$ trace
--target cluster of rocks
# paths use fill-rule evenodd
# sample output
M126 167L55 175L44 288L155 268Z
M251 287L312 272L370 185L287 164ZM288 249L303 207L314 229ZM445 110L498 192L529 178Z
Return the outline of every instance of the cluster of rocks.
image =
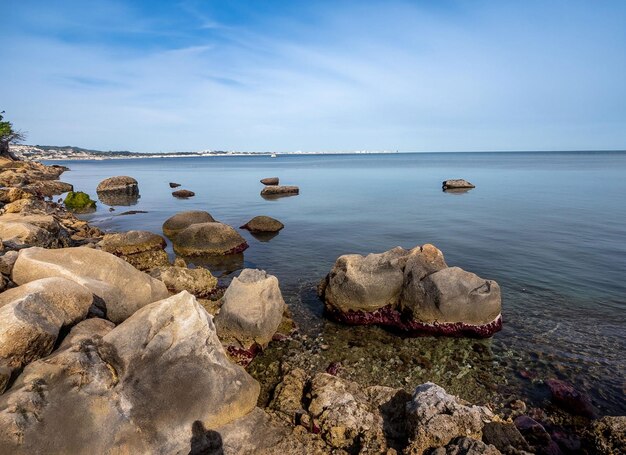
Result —
M271 177L269 178L265 178L260 180L261 184L265 185L261 192L261 196L267 199L271 199L286 196L291 196L299 194L299 187L295 186L291 186L279 185L279 177Z
M339 257L330 272L318 287L318 293L324 301L327 314L336 320L353 325L377 324L392 327L410 333L420 333L488 337L502 328L500 288L495 281L483 279L458 267L448 267L441 251L432 245L426 244L409 250L398 247L383 253L364 256L353 254Z

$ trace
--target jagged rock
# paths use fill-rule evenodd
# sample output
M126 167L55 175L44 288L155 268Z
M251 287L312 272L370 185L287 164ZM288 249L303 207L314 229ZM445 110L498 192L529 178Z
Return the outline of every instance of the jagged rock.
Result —
M150 269L150 276L163 282L169 291L177 293L185 290L199 298L209 298L213 296L217 290L218 286L218 280L212 275L210 271L204 268L199 268L189 269L185 267L173 266L162 266Z
M156 234L146 231L131 230L127 232L110 234L105 235L102 241L98 244L102 250L115 255L125 260L138 269L144 271L157 267L169 265L169 258L165 250L166 243L165 239Z
M222 305L215 321L218 334L222 342L226 344L231 352L241 350L253 353L256 349L266 347L276 332L282 320L282 316L285 310L285 304L279 286L277 278L261 270L249 269L244 269L239 276L234 278L222 298Z
M173 237L183 230L192 225L201 223L214 222L215 220L208 212L195 210L193 211L188 211L180 212L167 219L162 226L163 232L166 236L171 238Z
M32 361L50 354L61 328L75 324L86 317L93 300L92 294L86 287L64 278L44 278L6 291L0 294L0 365L13 369L20 368Z
M19 199L13 202L6 204L2 209L5 214L10 213L26 213L31 215L36 214L45 214L47 207L45 201L37 199L27 198Z
M273 218L266 216L256 216L239 228L246 229L253 233L277 232L283 229L284 227L283 223Z
M485 423L491 421L494 417L493 413L486 407L473 406L457 397L449 394L442 388L430 382L421 385L416 388L411 401L406 405L407 421L409 436L409 444L405 452L409 454L421 454L429 449L445 446L458 437L468 437L479 440L482 436L482 430Z
M30 364L6 393L0 397L0 452L13 454L52 453L92 454L97 453L190 453L194 426L210 429L222 427L254 410L260 386L240 367L230 362L218 340L211 318L187 292L182 293L144 307L105 335L79 339L45 359Z
M497 448L492 445L488 445L483 442L470 438L465 437L456 439L445 447L438 448L430 452L431 455L500 455L501 453Z
M56 181L50 180L45 180L31 183L23 187L24 190L30 192L44 196L49 197L73 191L73 185L63 182Z
M299 194L299 188L296 186L288 186L272 185L268 185L263 188L261 192L261 196L268 197L290 196Z
M264 185L279 185L279 178L277 177L271 177L267 178L264 178L259 181Z
M610 455L615 454L626 454L626 416L606 416L593 422L585 432L586 446L593 453Z
M189 190L186 190L182 189L184 190L179 190L172 192L172 194L174 197L181 198L189 198L195 196L195 193Z
M327 315L342 322L355 325L372 324L386 325L411 333L426 333L451 335L489 336L501 329L501 299L500 288L495 281L482 279L457 267L448 267L440 250L432 245L427 244L409 251L398 247L381 254L357 255L345 255L338 258L331 271L318 287L318 292L324 300Z
M269 408L278 412L288 423L297 424L297 417L305 413L303 401L305 392L309 379L305 371L299 368L295 368L284 375L281 382L276 387Z
M215 256L235 254L242 252L249 247L244 238L230 226L219 222L208 222L204 223L193 224L176 234L173 240L174 251L182 256L217 255Z
M104 302L107 319L119 323L147 304L166 297L170 294L163 283L138 270L123 260L106 252L84 247L69 248L50 250L35 247L21 250L12 272L12 280L19 285L42 278L58 276L68 278L86 287Z
M462 179L450 179L442 182L442 187L444 190L453 189L468 189L475 188L475 186L466 180Z
M23 188L18 188L13 187L9 188L0 188L0 202L5 204L14 202L21 199L33 199L36 197L32 192L24 190Z

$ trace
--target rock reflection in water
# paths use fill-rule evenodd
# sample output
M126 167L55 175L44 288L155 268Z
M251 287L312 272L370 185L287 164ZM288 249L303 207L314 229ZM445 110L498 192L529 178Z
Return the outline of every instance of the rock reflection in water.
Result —
M220 256L210 255L183 257L183 258L187 264L191 264L207 268L215 276L219 278L229 275L244 268L244 256L242 252L238 254Z
M140 196L139 194L132 195L126 194L114 194L110 193L98 192L98 197L101 202L109 206L129 206L136 205Z
M280 233L278 232L260 232L256 233L254 232L249 233L257 240L261 242L268 242L278 235Z

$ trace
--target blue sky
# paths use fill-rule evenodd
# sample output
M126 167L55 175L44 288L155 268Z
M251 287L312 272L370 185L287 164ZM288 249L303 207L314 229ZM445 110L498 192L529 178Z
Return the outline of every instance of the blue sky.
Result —
M0 7L0 108L16 126L28 132L27 144L74 145L104 150L179 151L210 149L258 151L375 150L420 151L626 149L626 1L311 1L58 1L2 0Z

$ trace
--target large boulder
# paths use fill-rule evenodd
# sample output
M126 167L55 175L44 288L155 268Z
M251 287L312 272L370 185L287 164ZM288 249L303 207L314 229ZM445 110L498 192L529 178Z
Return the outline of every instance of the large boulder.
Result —
M168 291L163 283L138 270L123 260L109 253L85 247L68 248L52 250L35 247L21 250L12 271L12 278L15 283L21 284L47 277L64 277L83 285L101 299L106 308L106 318L118 324L143 306L168 296Z
M281 322L285 307L277 278L261 270L249 269L244 269L239 276L234 278L222 298L222 305L215 321L219 337L228 347L230 353L237 354L243 351L253 355L256 349L266 347L276 332Z
M219 222L205 222L191 225L178 233L173 240L174 250L177 254L185 256L217 255L215 256L235 254L242 252L249 247L244 238L230 226Z
M43 278L0 293L0 365L13 369L22 367L32 361L50 354L54 346L61 328L70 326L85 318L93 301L93 295L86 287L65 278Z
M484 424L495 419L493 414L487 407L474 406L453 395L449 394L442 388L430 382L421 385L416 388L413 395L413 399L406 404L407 429L409 434L409 444L404 453L420 455L431 449L448 445L452 440L458 437L467 437L478 440L482 439L482 431Z
M169 265L169 258L165 250L166 243L164 238L148 231L131 230L127 232L108 234L103 237L102 241L98 244L101 249L117 256L125 260L138 269L144 271L156 267Z
M272 233L277 232L283 229L284 227L283 223L273 218L266 216L256 216L239 228L245 229L253 233Z
M259 392L259 384L241 368L229 361L216 335L212 319L190 294L184 292L146 306L103 336L82 337L45 359L30 364L8 392L0 397L0 452L17 454L50 453L92 454L97 453L152 453L156 454L189 453L195 428L221 428L254 410Z
M138 182L134 178L126 176L118 176L105 179L99 183L96 190L99 198L103 203L112 206L126 206L135 204L139 196Z
M329 316L342 322L355 325L372 324L386 325L411 333L426 333L458 336L463 335L483 337L489 336L501 329L501 299L500 288L495 281L483 279L457 267L448 267L440 250L432 245L427 244L408 251L399 247L381 254L359 255L345 255L338 258L332 270L319 286L318 292L324 300L326 312Z
M213 276L209 270L201 267L190 269L186 267L176 266L162 266L151 269L149 273L153 277L163 282L169 291L176 293L185 290L197 297L202 298L209 298L213 296L218 289L218 280Z
M177 213L165 221L162 227L164 234L168 237L172 238L181 231L194 224L212 222L216 221L207 211L192 210L194 211L186 211Z

